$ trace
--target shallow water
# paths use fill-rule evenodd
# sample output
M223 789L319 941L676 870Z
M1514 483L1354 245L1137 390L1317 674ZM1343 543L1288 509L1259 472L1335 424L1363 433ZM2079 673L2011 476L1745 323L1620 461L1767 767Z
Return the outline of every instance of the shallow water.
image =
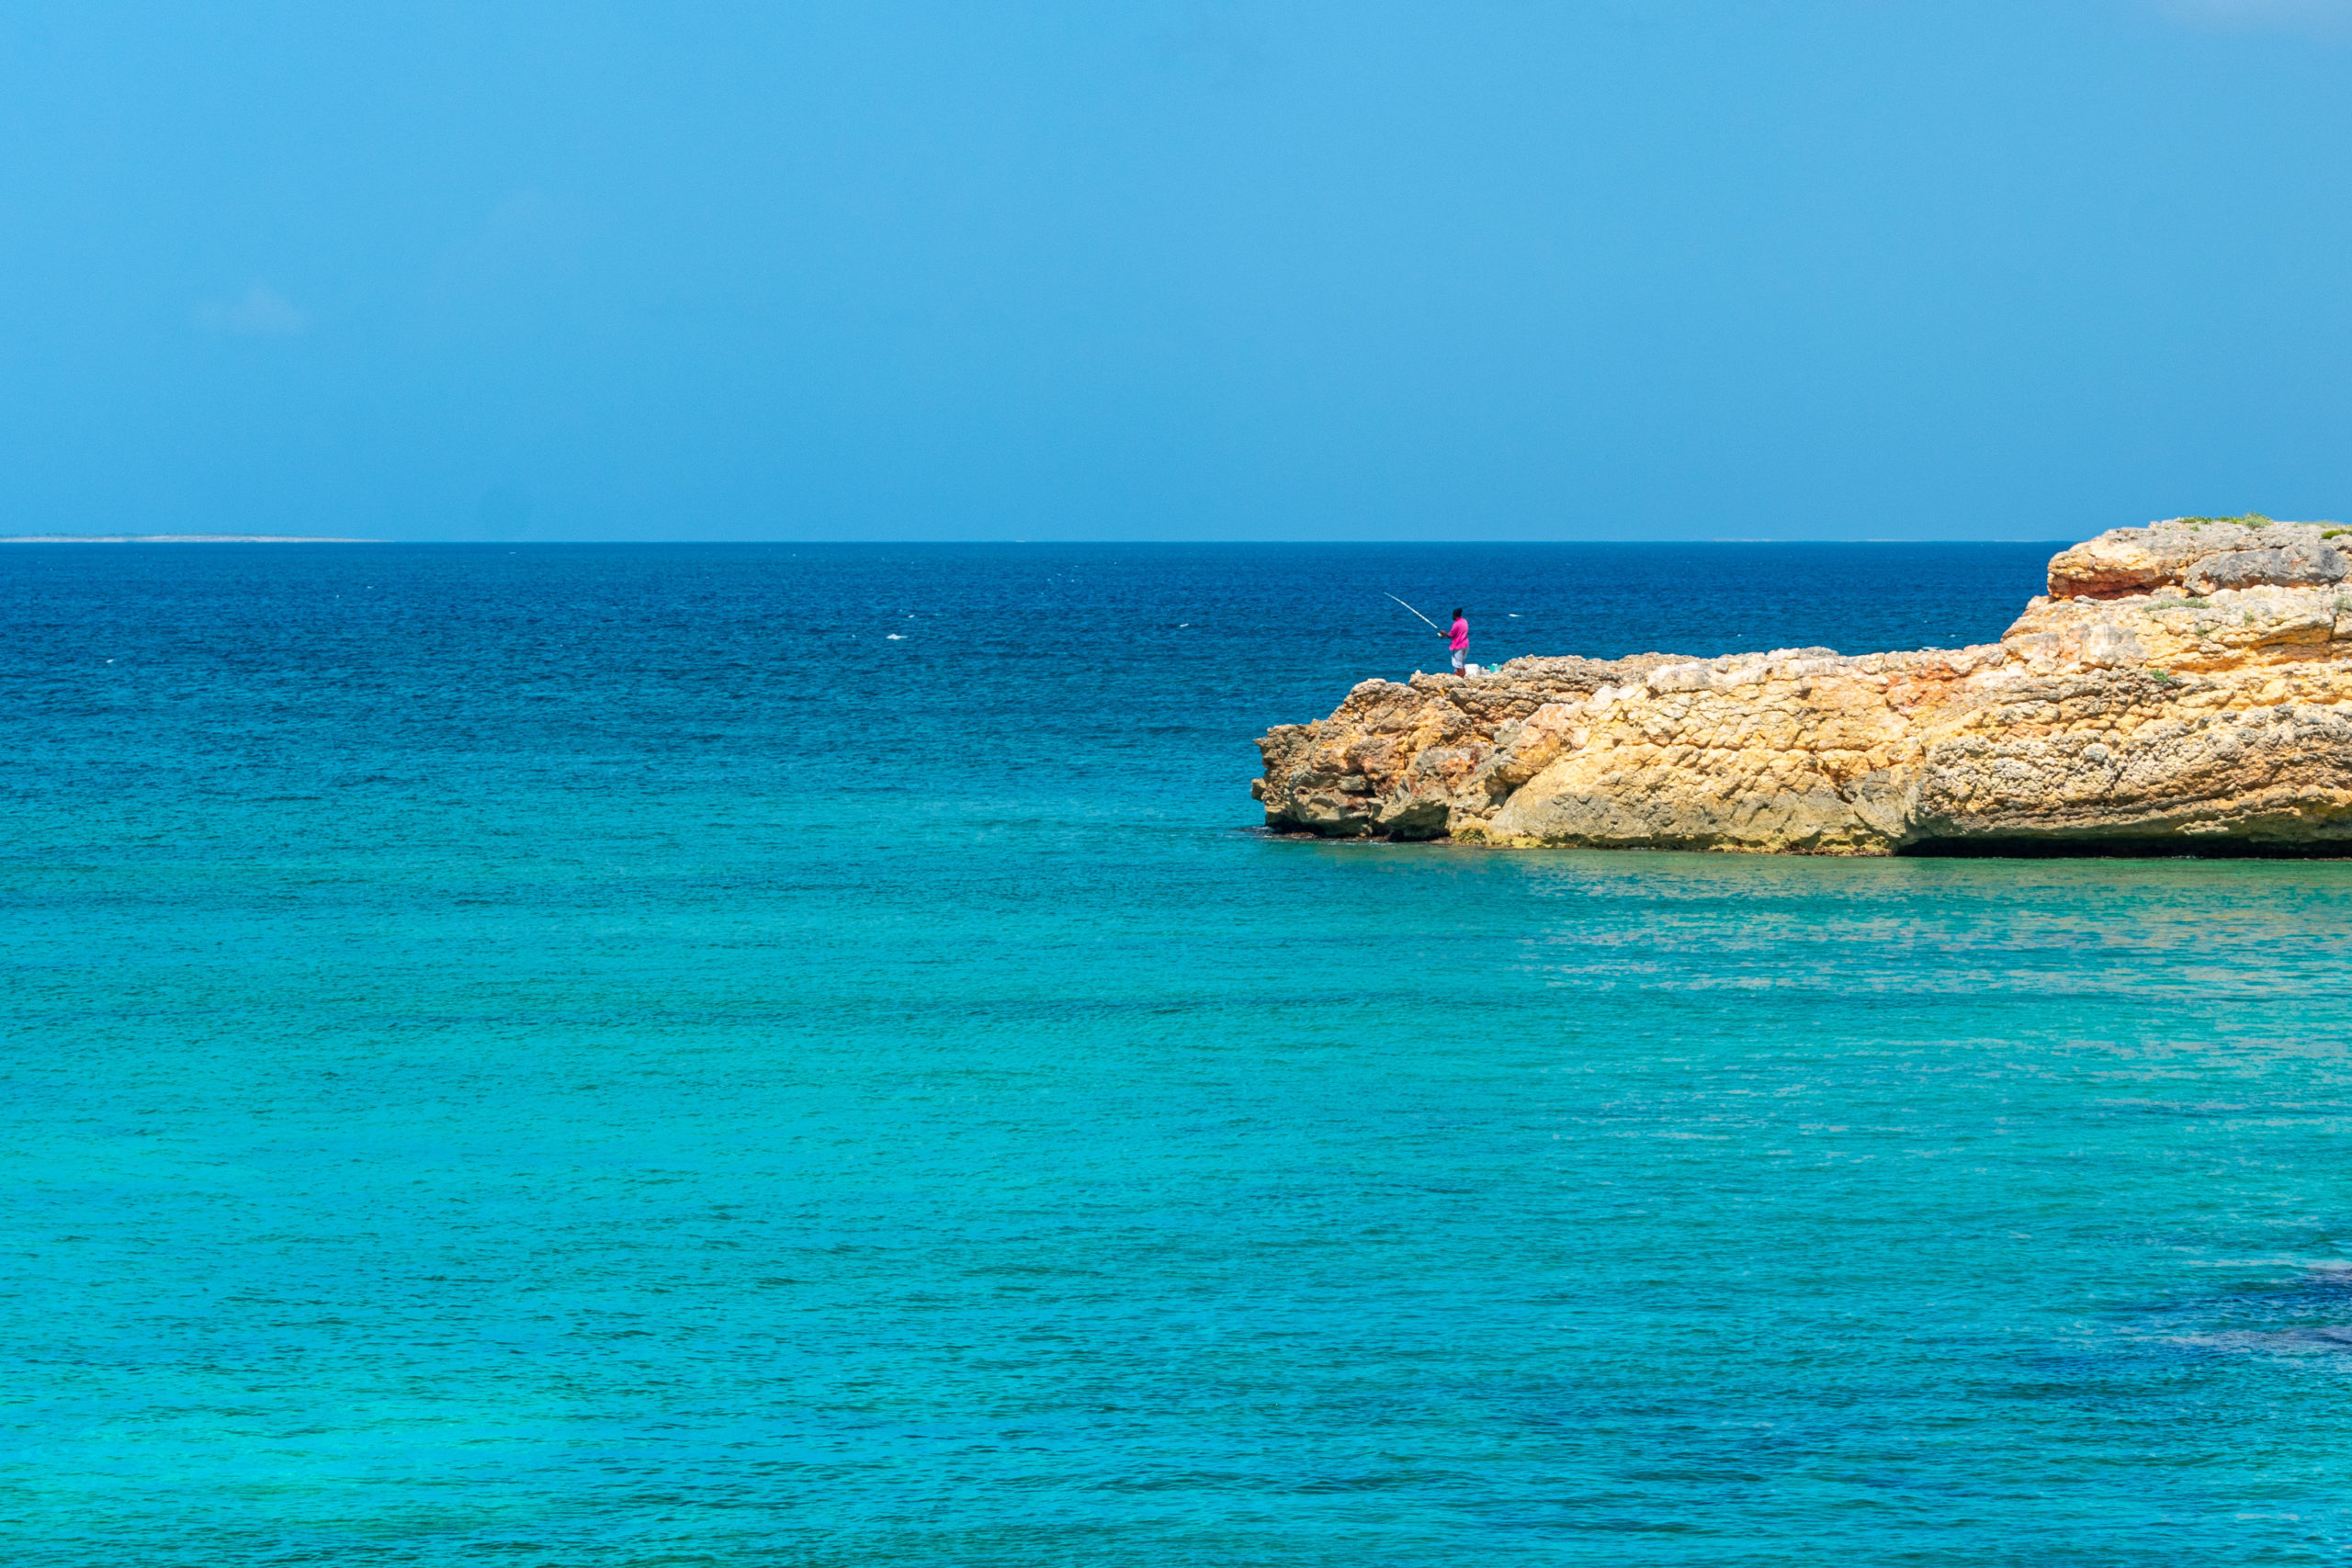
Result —
M2032 590L2046 547L1267 548L238 547L31 549L5 556L8 769L1 1303L0 1534L12 1562L1033 1563L2340 1562L2352 1524L2352 1215L2346 1209L2347 864L2323 863L1820 861L1314 844L1252 832L1250 735L1328 710L1352 680L1438 660L1378 592L1470 605L1481 653L1912 645L1992 637Z

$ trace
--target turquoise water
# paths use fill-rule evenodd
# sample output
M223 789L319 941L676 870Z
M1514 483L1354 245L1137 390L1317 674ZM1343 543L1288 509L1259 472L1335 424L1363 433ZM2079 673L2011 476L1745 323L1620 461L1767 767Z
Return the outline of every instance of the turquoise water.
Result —
M69 549L6 557L9 760L0 1303L0 1540L11 1563L1889 1563L2338 1562L2352 1531L2352 1212L2347 1212L2348 865L2296 863L1812 861L1315 844L1252 832L1250 735L1430 654L1365 600L1384 583L1466 604L1492 651L1951 642L1996 634L2049 550L534 548Z

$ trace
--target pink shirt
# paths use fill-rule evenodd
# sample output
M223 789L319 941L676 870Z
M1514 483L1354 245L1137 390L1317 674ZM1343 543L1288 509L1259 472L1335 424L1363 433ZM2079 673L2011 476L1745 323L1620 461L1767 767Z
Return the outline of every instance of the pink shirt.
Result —
M1466 649L1469 635L1466 618L1457 617L1453 622L1450 631L1450 649L1458 651Z

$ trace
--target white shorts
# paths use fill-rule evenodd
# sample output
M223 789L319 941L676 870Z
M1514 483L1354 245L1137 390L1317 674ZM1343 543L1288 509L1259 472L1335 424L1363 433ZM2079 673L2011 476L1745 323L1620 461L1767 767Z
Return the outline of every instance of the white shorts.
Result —
M1466 649L1454 649L1452 653L1452 669L1458 673L1464 669L1466 661Z

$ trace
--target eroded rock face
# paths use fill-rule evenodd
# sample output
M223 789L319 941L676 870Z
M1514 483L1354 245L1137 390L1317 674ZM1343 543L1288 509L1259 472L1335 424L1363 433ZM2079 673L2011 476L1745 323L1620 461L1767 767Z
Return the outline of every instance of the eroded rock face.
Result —
M1275 728L1259 741L1266 774L1253 785L1271 827L1327 834L1539 844L1860 854L2041 850L2352 853L2352 566L2318 525L2169 524L2105 534L2053 558L2048 596L2035 599L1996 645L1845 658L1817 648L1694 660L1655 654L1627 660L1521 659L1477 679L1417 674L1409 683L1363 682L1327 720Z
M2184 518L2109 532L2059 553L2049 568L2049 592L2053 599L2102 599L2126 597L2166 587L2188 587L2194 592L2263 585L2322 585L2342 581L2352 563L2328 541L2331 532L2346 533L2335 525Z

